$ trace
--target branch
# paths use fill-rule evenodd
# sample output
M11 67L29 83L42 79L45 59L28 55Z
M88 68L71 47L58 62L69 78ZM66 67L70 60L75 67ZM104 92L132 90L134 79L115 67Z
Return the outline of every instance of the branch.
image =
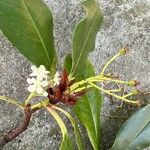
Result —
M1 137L0 138L0 148L1 148L7 144L9 142L15 138L20 134L26 130L29 124L32 114L31 106L29 105L27 105L24 109L24 116L22 124L17 127L6 133Z

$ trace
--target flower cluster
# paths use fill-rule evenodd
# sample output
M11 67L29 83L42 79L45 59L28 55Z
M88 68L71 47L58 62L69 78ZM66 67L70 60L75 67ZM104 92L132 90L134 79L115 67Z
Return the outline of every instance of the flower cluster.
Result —
M119 52L110 59L104 66L102 70L98 75L89 77L89 78L81 80L75 83L75 79L69 80L69 74L68 74L66 69L64 69L61 73L57 72L54 76L54 78L49 81L48 82L48 77L49 71L46 71L45 67L42 65L38 68L34 66L31 66L32 73L29 76L31 77L26 80L29 84L28 91L34 94L35 93L39 95L40 96L44 96L49 98L49 102L53 104L59 103L60 102L69 105L75 105L78 101L86 92L86 91L91 90L92 87L97 89L105 93L123 101L134 104L139 105L140 101L139 100L135 101L128 99L130 97L138 94L137 86L139 82L135 80L129 81L124 81L107 74L105 75L106 70L111 63L117 58L120 56L124 55L127 51L128 49L126 48L122 48ZM117 88L114 89L104 89L106 88L96 84L96 82L111 83ZM129 86L128 90L130 91L128 92L124 91L124 88L121 87L124 85Z
M42 96L46 96L44 97L48 96L48 94L45 90L44 88L48 86L49 82L48 81L48 77L49 71L46 71L45 67L42 65L38 68L35 66L31 66L32 73L28 76L30 76L27 80L27 81L29 84L28 90L29 92L38 94Z
M85 94L85 90L83 90L76 92L70 93L66 93L67 89L74 83L74 80L69 81L67 71L65 70L64 69L60 75L59 72L56 72L53 79L51 81L53 82L49 82L48 79L48 77L49 71L46 71L45 67L42 65L38 68L34 66L31 66L32 73L30 74L28 80L27 78L28 85L29 83L28 91L32 93L38 94L39 96L43 96L48 97L51 103L54 104L58 103L59 102L64 103L68 105L74 105L81 96Z

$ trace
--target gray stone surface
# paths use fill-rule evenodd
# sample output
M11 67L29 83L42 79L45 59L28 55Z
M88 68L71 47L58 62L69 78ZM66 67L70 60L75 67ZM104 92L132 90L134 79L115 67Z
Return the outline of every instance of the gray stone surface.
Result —
M119 58L109 67L108 72L113 72L125 80L129 79L138 79L141 83L140 89L147 92L150 88L150 0L101 0L99 2L102 8L104 15L104 22L102 28L97 36L95 51L90 55L90 58L94 64L97 72L99 72L108 59L116 53L123 45L128 45L130 50L126 56ZM9 96L15 99L22 101L26 98L28 93L26 90L27 85L26 80L30 71L30 62L23 57L8 41L5 37L1 35L0 38L0 94ZM2 150L39 150L58 149L61 135L60 135L58 126L55 123L52 117L50 117L48 113L43 110L36 113L33 117L29 127L26 131L17 138L5 146ZM46 2L53 11L54 15L55 31L55 40L59 58L60 60L60 64L59 68L61 68L63 60L66 54L68 54L71 48L71 41L73 29L79 20L83 15L83 10L78 0L46 0ZM116 104L112 103L108 97L104 101L102 115L102 150L106 150L109 149L113 142L118 129L125 120L107 117L107 115L128 116L132 114L137 108L129 108L125 106L121 109L116 106ZM10 129L21 121L22 114L20 110L15 107L0 101L0 133ZM92 149L87 139L84 140L87 142L87 149ZM148 97L144 100L149 102Z

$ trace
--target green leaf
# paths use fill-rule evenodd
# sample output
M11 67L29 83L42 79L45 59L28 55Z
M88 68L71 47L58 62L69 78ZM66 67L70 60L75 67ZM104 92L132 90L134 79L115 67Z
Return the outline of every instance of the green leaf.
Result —
M53 73L55 72L55 67L57 58L56 57L55 49L54 48L53 27L53 20L51 11L48 8L42 0L0 0L0 29L13 45L17 47L19 51L33 63L38 66L43 65L49 70Z
M82 2L82 4L86 10L86 16L76 27L73 37L73 43L72 48L73 48L71 56L67 55L65 62L65 67L68 71L69 72L71 77L75 77L76 80L79 81L88 77L96 75L95 74L95 73L92 65L88 62L87 58L89 53L94 50L95 46L95 41L97 33L98 32L103 20L102 14L100 9L99 6L95 0L86 0ZM96 89L91 89L86 95L81 98L75 107L75 112L81 122L85 127L94 150L99 150L100 148L100 117L101 101L101 97L100 92Z
M68 54L65 59L64 64L64 66L63 66L68 72L69 73L70 73L72 66L72 61L71 54Z
M72 125L74 129L75 136L77 145L78 145L78 150L84 150L83 141L82 143L80 132L78 126L72 116L67 112L59 107L55 106L52 106L53 108L58 110L62 112L62 114L63 112L65 116L66 115L69 119L72 124Z
M72 145L72 140L67 136L65 136L65 137L61 144L60 150L74 150L73 143Z
M73 47L72 56L72 60L73 60L71 72L71 76L75 77L74 76L79 72L83 72L83 68L87 67L86 66L86 63L89 52L93 51L95 47L95 41L97 33L98 32L103 20L102 14L100 9L99 6L95 0L86 0L82 2L82 4L86 10L86 18L84 19L76 26L73 37L73 42L72 49Z
M99 90L95 89L91 89L86 95L81 98L75 107L75 111L82 124L84 125L87 130L88 135L92 145L94 149L95 150L99 150L100 148L100 116L101 102L101 96ZM94 71L93 67L89 62L84 70L85 70L84 74L82 74L82 79L89 77L94 75Z
M94 149L95 150L99 150L100 148L100 114L101 104L102 102L100 93L96 88L95 90L94 88L89 91L88 91L86 95L81 98L77 104L74 109L76 114L81 122L85 127L87 131L89 138ZM87 62L87 64L85 68L84 69L84 73L81 73L81 75L79 71L80 79L80 80L94 75L95 74L94 71L93 67L91 63ZM67 64L65 67L69 73L70 70L71 62L71 58L69 58L69 55L68 55L65 60L65 64Z
M112 146L111 150L122 150L123 147L124 149L125 150L140 150L149 146L150 146L150 105L147 105L147 106L143 108L131 116L124 124L119 131L118 135L117 136L113 146Z
M46 108L51 114L57 122L61 130L62 134L62 141L61 145L60 150L67 150L65 149L73 150L74 149L72 143L71 139L69 138L67 130L65 125L63 121L56 111L51 108L52 107L47 106Z

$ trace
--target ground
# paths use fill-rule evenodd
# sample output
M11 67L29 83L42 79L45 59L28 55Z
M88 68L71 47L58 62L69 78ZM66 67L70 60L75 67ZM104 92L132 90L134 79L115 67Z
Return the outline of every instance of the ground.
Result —
M140 89L145 92L150 90L150 0L99 0L99 5L102 9L104 16L104 22L97 36L95 50L89 57L94 64L97 74L110 57L117 53L120 48L124 46L129 46L129 52L124 56L118 59L111 65L107 71L115 73L125 80L135 79L140 81ZM28 93L26 89L27 85L26 80L30 71L30 67L31 63L18 52L3 35L0 35L0 94L9 96L15 99L22 101L26 98ZM51 116L45 111L43 110L36 113L33 117L29 128L22 134L3 148L3 150L39 150L58 149L58 144L61 136L59 133L59 129ZM71 41L74 28L77 23L84 15L83 10L78 0L45 0L50 9L52 9L54 16L55 41L60 61L59 69L61 69L65 55L69 53L71 49ZM125 121L124 117L131 115L135 111L140 108L129 108L125 106L121 109L117 107L117 105L112 102L109 97L104 98L102 113L102 127L101 131L102 137L102 150L106 150L110 148L113 143L116 134L121 124ZM19 109L3 102L0 102L1 109L0 110L0 134L14 127L18 124L22 117L22 113ZM87 142L87 149L92 149L86 137L85 142ZM142 97L145 102L149 102L148 97ZM120 116L120 119L109 116Z

